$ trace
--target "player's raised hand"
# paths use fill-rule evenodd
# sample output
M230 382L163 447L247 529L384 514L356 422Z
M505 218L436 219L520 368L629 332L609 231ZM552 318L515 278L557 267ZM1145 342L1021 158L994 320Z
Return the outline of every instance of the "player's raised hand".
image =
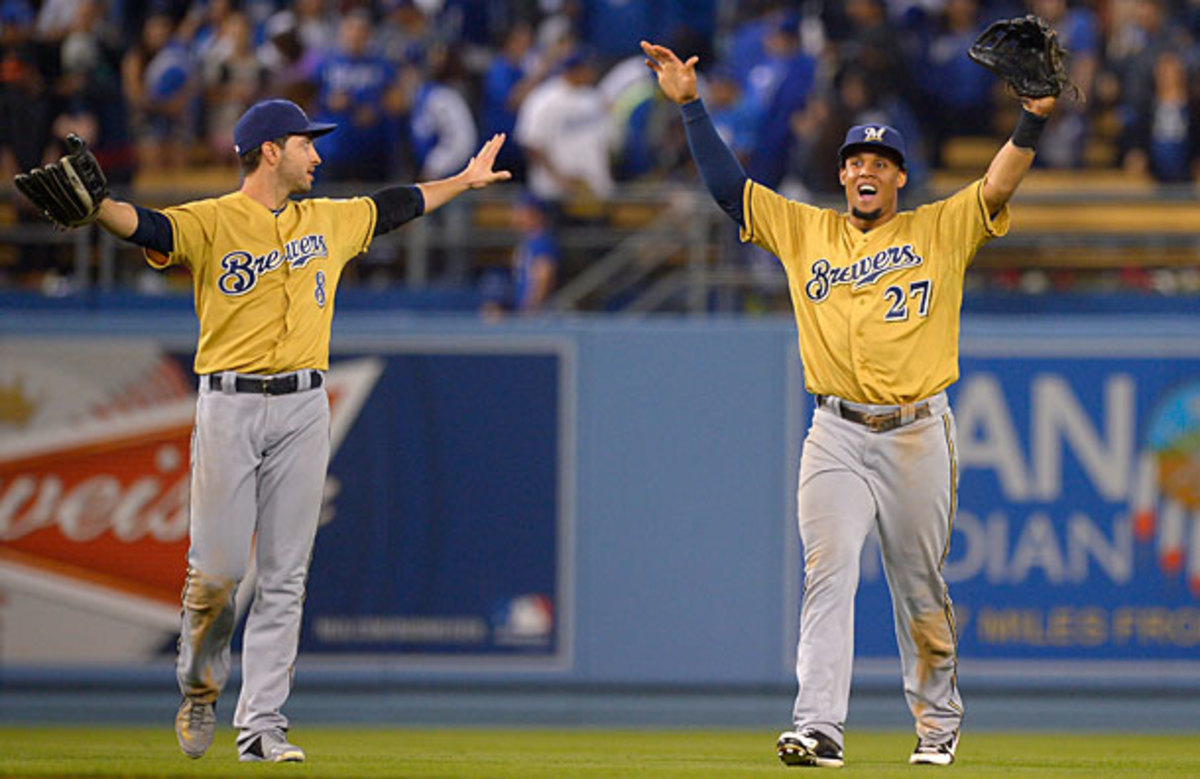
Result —
M641 46L646 56L646 64L655 72L661 89L668 98L679 105L697 99L697 79L695 68L699 56L693 56L685 62L680 60L672 50L664 46L642 41Z
M511 172L502 170L498 171L492 170L497 156L506 138L506 133L496 133L484 144L476 155L472 157L460 175L464 183L471 189L479 189L494 183L511 179Z

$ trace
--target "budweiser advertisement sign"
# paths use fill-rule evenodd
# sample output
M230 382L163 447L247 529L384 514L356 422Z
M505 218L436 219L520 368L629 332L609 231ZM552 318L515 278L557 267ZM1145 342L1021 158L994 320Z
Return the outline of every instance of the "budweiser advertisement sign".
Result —
M189 516L190 440L195 410L194 380L183 364L148 342L58 343L32 339L0 345L0 578L0 611L5 629L0 635L0 661L10 664L127 662L168 648L179 621L179 598L185 575ZM352 423L382 368L375 360L357 360L334 365L328 376L334 451Z

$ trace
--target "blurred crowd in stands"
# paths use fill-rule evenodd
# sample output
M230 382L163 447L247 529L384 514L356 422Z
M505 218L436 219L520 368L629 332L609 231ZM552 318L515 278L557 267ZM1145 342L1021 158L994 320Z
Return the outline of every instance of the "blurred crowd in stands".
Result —
M786 180L816 192L836 187L834 150L846 125L863 120L890 122L909 135L917 183L930 167L939 167L947 139L965 134L1004 137L1017 104L1001 95L994 77L968 60L964 51L993 19L1033 12L1050 21L1071 52L1070 71L1084 98L1060 109L1040 149L1039 164L1061 169L1108 164L1166 181L1191 181L1197 177L1200 0L811 0L739 2L716 0L256 0L0 0L0 145L5 151L5 173L58 153L51 141L72 129L90 139L115 181L128 180L140 165L158 169L234 162L230 128L242 110L264 96L286 96L343 128L322 143L324 180L371 181L438 177L457 170L489 133L517 133L503 160L548 201L576 188L603 198L617 181L672 174L687 160L676 122L653 88L637 45L642 37L671 45L683 55L699 54L710 112L752 176L774 187Z
M1018 106L990 73L967 60L966 48L992 20L1034 12L1050 22L1071 52L1070 73L1084 99L1062 103L1040 145L1037 165L1056 169L1107 168L1166 183L1200 181L1200 0L506 0L0 0L0 172L7 176L59 155L58 139L73 130L89 140L113 183L129 182L141 171L185 170L235 164L231 127L239 114L258 98L281 95L302 104L316 120L337 122L341 129L321 140L321 183L426 180L452 174L492 132L510 134L499 165L512 170L552 216L564 199L604 201L619 182L695 176L675 107L662 101L637 45L644 38L699 56L703 95L716 124L752 177L796 197L837 194L836 149L848 124L885 121L905 132L910 152L910 189L920 189L932 171L952 164L946 153L955 138L976 136L1001 140L1012 130Z

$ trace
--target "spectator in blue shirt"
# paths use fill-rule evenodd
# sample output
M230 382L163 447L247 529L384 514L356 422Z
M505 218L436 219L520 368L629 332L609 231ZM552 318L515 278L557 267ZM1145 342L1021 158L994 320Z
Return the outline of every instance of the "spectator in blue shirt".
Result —
M729 36L723 61L744 86L747 82L750 70L765 59L765 40L768 34L777 24L782 12L772 7L749 15L734 28Z
M706 103L710 117L721 138L744 165L747 161L756 141L758 128L757 115L744 99L742 88L732 69L719 65L708 72Z
M516 311L526 314L535 313L542 310L554 288L560 259L559 248L543 206L531 197L525 197L517 205L515 215L516 225L523 235L514 252L513 265L514 290L513 306Z
M1045 19L1055 30L1063 44L1070 53L1068 64L1070 80L1081 90L1083 101L1069 100L1061 101L1058 108L1049 121L1038 147L1037 165L1058 168L1077 168L1082 166L1090 128L1087 114L1090 104L1089 100L1100 62L1099 23L1092 11L1085 8L1068 8L1067 0L1029 0L1028 9Z
M397 128L384 112L385 97L397 84L396 70L387 60L369 50L372 23L370 15L365 10L355 10L345 17L339 31L339 48L318 70L318 105L314 121L336 123L339 130L321 141L322 171L327 178L337 181L378 181L386 176L390 152Z
M554 288L561 259L559 247L543 205L532 193L525 192L513 206L512 214L513 226L522 234L512 255L510 276L506 279L487 274L482 281L483 314L491 318L498 317L509 311L521 314L533 314L542 310Z
M801 48L799 27L801 19L800 14L788 13L779 18L765 40L766 59L751 69L744 98L752 110L761 111L758 132L747 168L747 175L769 187L777 187L787 169L793 115L804 110L816 76L816 60Z
M539 57L534 50L533 30L527 22L518 22L507 31L501 47L492 60L483 76L481 103L481 123L485 137L504 132L511 138L515 127L517 110L531 89L544 78L553 62L552 57ZM524 180L525 160L518 143L506 143L495 161L497 168L510 171L516 180Z
M1197 104L1189 93L1188 76L1181 56L1173 51L1165 51L1159 55L1154 74L1154 97L1148 110L1135 116L1129 133L1130 147L1125 159L1125 170L1137 176L1150 176L1162 183L1181 183L1194 180L1197 172L1197 142L1199 134L1197 126Z
M940 164L943 145L951 136L970 135L985 135L990 132L993 115L993 92L995 76L968 58L967 51L983 28L978 0L948 0L926 46L922 47L924 56L916 65L917 82L926 126L929 133L934 164Z

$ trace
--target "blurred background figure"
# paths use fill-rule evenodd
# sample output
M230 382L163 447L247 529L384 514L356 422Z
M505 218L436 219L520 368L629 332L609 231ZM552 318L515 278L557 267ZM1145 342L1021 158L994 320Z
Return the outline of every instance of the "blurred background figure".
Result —
M826 23L831 25L831 41L838 63L843 67L852 65L863 72L875 93L883 97L899 96L907 100L911 94L911 77L904 48L905 36L889 21L887 5L881 0L846 0L846 3L825 3Z
M316 91L314 83L321 56L316 51L306 48L300 34L299 24L295 13L289 10L282 10L269 17L264 26L264 42L258 47L257 55L267 72L267 83L263 92L272 96L290 100L311 110Z
M1126 137L1125 169L1134 175L1151 177L1162 183L1180 183L1194 180L1197 175L1197 161L1200 157L1197 106L1195 96L1189 91L1187 72L1181 56L1173 51L1164 51L1158 56L1154 73L1154 93L1150 104L1141 112L1130 116Z
M519 111L515 131L515 139L522 147L529 165L528 182L532 193L545 203L555 218L568 200L596 201L608 198L614 187L609 155L609 132L608 109L602 94L596 87L596 65L591 52L583 47L576 49L560 63L559 74L533 89Z
M410 63L424 64L428 57L428 50L431 45L446 44L436 36L436 31L425 11L413 0L386 0L382 5L383 15L378 28L379 53L393 64Z
M967 50L991 20L982 18L978 0L947 0L920 48L921 57L913 64L923 120L922 125L929 135L931 163L941 165L943 145L951 137L987 135L992 130L993 114L993 92L996 87L996 78L968 58Z
M324 55L331 53L337 46L338 24L335 3L324 0L295 0L291 7L296 19L298 37L303 48Z
M385 98L391 90L398 88L397 72L393 65L372 50L372 19L368 11L357 8L344 18L339 28L337 48L317 71L318 94L315 121L336 123L339 129L321 141L322 177L332 181L372 182L382 180L389 169L394 140L399 130L397 123L385 114Z
M268 70L258 57L253 44L253 32L249 21L243 13L233 12L226 17L205 61L203 75L207 106L205 131L211 157L218 162L233 163L236 159L233 140L233 127L239 117L251 105L263 96L268 80Z
M560 257L558 245L543 205L531 195L524 195L514 207L514 222L521 235L513 255L513 309L519 313L530 314L541 311L555 287Z
M139 165L150 170L178 169L187 164L194 137L191 109L193 96L199 84L186 42L177 32L175 20L167 13L155 12L146 19L140 41L127 52L122 62L122 81L131 111L131 122L137 145Z
M1062 110L1056 112L1047 126L1040 143L1037 164L1041 167L1077 169L1083 166L1088 142L1091 137L1089 119L1090 101L1099 61L1099 23L1092 11L1082 7L1069 8L1066 0L1028 0L1028 10L1042 17L1054 28L1063 44L1069 51L1068 74L1072 82L1080 91L1080 100L1063 100Z
M456 52L441 48L434 57L427 78L416 66L405 67L403 83L410 120L409 127L415 164L419 180L432 180L446 177L463 168L477 147L477 131L472 112L464 96L454 85L453 73L457 70L458 62Z
M135 162L128 129L128 120L120 73L120 33L104 15L104 4L98 0L85 0L76 6L76 16L58 49L60 72L55 89L58 96L57 114L51 126L52 135L60 139L73 132L86 140L104 169L110 183L128 183L133 177Z
M481 290L484 300L481 311L486 318L497 318L509 312L528 315L542 312L556 285L561 256L553 228L542 203L527 190L513 204L511 214L512 226L520 233L507 273L486 273L481 282Z
M3 0L0 4L0 168L8 178L18 170L27 170L40 164L43 150L48 142L50 115L50 101L49 86L43 72L45 68L36 39L34 25L35 20L34 7L26 0Z
M1111 42L1109 63L1117 94L1117 113L1119 120L1118 154L1125 171L1136 174L1149 171L1148 155L1149 149L1148 139L1152 131L1158 103L1165 97L1168 102L1181 100L1172 93L1179 90L1172 83L1176 77L1176 68L1169 59L1164 62L1164 56L1181 54L1188 49L1190 42L1184 29L1171 23L1166 0L1133 0L1127 21L1118 38ZM1167 120L1169 112L1163 112L1163 119ZM1164 127L1162 133L1170 132Z
M502 132L512 137L516 123L517 111L529 93L545 76L548 69L553 63L553 56L539 56L535 50L533 29L528 22L519 21L505 32L500 46L483 74L480 107L482 131L485 137ZM525 175L525 161L519 143L506 143L497 159L497 166L513 173L515 179L524 181Z
M452 175L465 166L478 146L476 124L471 110L459 87L461 66L458 51L434 46L427 51L427 71L409 63L402 69L398 98L385 101L390 126L394 126L393 118L407 116L407 126L396 130L390 149L389 178L397 178L410 167L418 173L410 178L422 180L436 180ZM432 222L441 226L448 237L444 281L456 284L466 283L471 262L466 246L470 225L470 207L451 201L432 216ZM407 135L409 160L402 159L404 135Z
M878 93L868 74L853 63L843 67L833 79L833 91L815 100L807 110L795 116L792 126L792 143L791 162L783 190L799 193L808 192L834 194L842 191L838 178L839 162L838 151L846 128L858 124L885 124L897 128L905 138L907 147L906 166L908 185L899 193L903 202L927 182L929 171L928 158L922 133L913 111L899 96Z
M764 37L763 58L750 69L747 75L744 99L757 117L758 128L746 168L748 175L769 187L777 187L788 167L790 124L793 114L804 109L813 86L816 74L816 60L801 48L801 14L787 11L773 20Z
M740 82L731 68L724 66L717 66L707 73L705 81L707 88L706 104L713 123L721 137L744 166L754 148L759 128L754 108L746 99Z

